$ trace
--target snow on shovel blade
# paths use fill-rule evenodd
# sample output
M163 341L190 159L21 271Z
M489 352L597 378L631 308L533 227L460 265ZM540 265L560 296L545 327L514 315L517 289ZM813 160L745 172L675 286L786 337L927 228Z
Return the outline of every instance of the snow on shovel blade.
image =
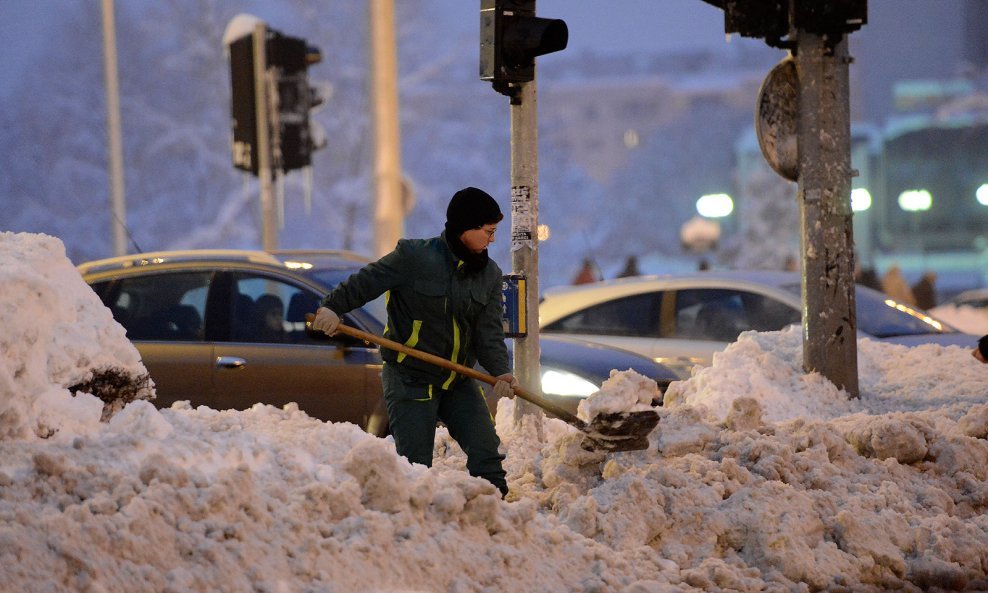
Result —
M623 451L642 450L648 448L648 436L657 425L659 420L659 414L653 410L632 412L598 414L586 426L580 428L588 435L580 445L584 450Z

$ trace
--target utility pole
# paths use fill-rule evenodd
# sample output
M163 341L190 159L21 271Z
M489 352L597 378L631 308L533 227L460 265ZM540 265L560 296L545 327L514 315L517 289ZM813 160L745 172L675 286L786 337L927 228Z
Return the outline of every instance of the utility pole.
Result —
M533 80L521 85L515 100L510 104L511 157L511 239L512 273L526 278L526 292L518 297L525 299L524 306L526 312L535 312L536 322L528 325L525 337L517 337L513 353L514 372L521 385L538 387L541 395L540 342L540 332L537 319L539 287L538 273L538 185L537 82ZM533 404L521 401L515 405L515 420L519 421L522 415L538 412Z
M726 32L764 39L768 45L789 50L790 55L771 71L760 89L756 117L756 131L763 156L778 174L797 183L801 223L802 300L803 306L803 367L806 372L818 372L853 397L859 396L852 214L850 203L851 178L848 35L867 23L867 0L779 0L767 3L761 0L703 0L724 10Z
M102 0L102 15L105 81L106 85L108 133L111 192L111 223L113 242L113 254L118 256L127 254L126 231L126 211L125 204L121 122L119 92L117 50L116 52L114 5L113 0Z
M525 302L517 304L536 322L526 324L525 330L515 338L513 373L522 385L535 387L541 394L540 348L538 318L539 285L538 280L538 170L536 56L564 49L568 42L568 28L562 20L535 17L535 0L481 0L480 78L491 82L494 90L510 98L511 162L511 233L512 275L525 278L526 291L517 297ZM514 419L518 424L525 415L540 414L540 410L530 403L518 401L515 408Z
M850 201L851 179L849 93L849 61L846 35L836 42L804 29L796 31L796 64L800 85L797 133L799 161L798 197L801 217L802 299L804 313L803 367L809 371L817 371L854 398L859 395L857 352L853 227Z
M394 0L370 0L369 14L371 37L371 68L372 76L371 95L373 107L374 177L375 208L374 217L374 254L379 257L391 252L404 233L404 220L406 205L403 200L400 152L400 129L398 111L397 55L395 40Z
M257 159L261 214L261 246L263 250L272 250L278 248L278 232L277 215L273 193L272 155L270 134L271 124L270 98L272 93L269 85L266 50L267 26L265 22L257 22L254 27L252 39L253 49L256 136L257 140Z

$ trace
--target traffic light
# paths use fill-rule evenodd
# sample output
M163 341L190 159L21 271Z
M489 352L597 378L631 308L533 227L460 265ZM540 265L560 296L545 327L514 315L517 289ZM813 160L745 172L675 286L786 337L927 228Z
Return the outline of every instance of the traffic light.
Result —
M793 49L794 44L788 37L790 32L790 19L795 28L837 39L860 28L867 22L867 0L830 0L823 2L816 0L703 0L725 11L725 33L739 33L742 37L764 38L767 44L773 47Z
M490 81L498 92L511 95L510 85L534 80L535 57L565 49L568 41L568 28L563 20L539 18L535 16L535 0L481 0L480 55L480 79Z
M249 34L229 43L229 54L231 73L232 150L233 162L235 167L258 175L258 146L256 116L256 101L255 92L252 36Z
M325 140L315 141L309 116L313 108L323 102L321 97L309 84L307 67L321 61L321 52L302 39L284 35L266 27L264 48L266 75L272 83L265 88L277 90L269 98L264 110L273 123L270 134L274 151L271 167L285 172L311 165L311 153L325 145ZM258 175L257 99L255 89L253 35L248 34L229 42L231 77L232 148L234 167Z
M305 40L275 33L267 42L268 64L277 83L276 108L280 142L280 169L286 172L310 165L312 152L325 144L313 141L310 119L311 110L323 101L310 85L308 78L308 67L321 61L321 54L318 48L307 44Z

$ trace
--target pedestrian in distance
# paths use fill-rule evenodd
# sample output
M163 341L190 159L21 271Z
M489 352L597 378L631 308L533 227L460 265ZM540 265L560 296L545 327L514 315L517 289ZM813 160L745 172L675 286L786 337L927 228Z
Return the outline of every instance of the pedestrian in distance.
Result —
M905 279L899 266L894 263L886 272L881 281L882 291L897 301L906 305L915 306L916 302L910 286Z
M642 275L638 266L638 260L635 254L627 257L624 267L616 277L619 278L627 278Z
M936 289L935 285L936 277L936 273L931 271L926 271L922 276L911 288L917 305L920 309L929 310L936 306Z
M593 261L589 258L584 258L583 262L579 271L572 281L573 285L589 284L599 280Z
M390 253L358 270L322 299L311 327L332 336L340 324L340 316L388 292L386 338L469 367L478 362L498 379L492 389L497 397L513 397L517 381L511 373L502 322L502 271L487 253L503 215L495 199L480 189L468 187L454 193L447 207L445 228L439 236L426 239L401 239ZM475 380L395 351L384 349L382 379L389 421L397 452L412 462L431 467L437 421L441 420L466 454L469 474L489 480L505 497L508 491L499 440L482 390Z

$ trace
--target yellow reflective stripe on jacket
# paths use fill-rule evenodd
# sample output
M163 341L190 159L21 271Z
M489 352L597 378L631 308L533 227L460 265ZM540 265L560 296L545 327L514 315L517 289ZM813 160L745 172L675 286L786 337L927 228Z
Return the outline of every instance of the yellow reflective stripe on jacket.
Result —
M390 290L386 290L384 294L384 301L385 307L386 309L390 299ZM388 327L389 319L387 315L382 333L382 335L386 336L388 332Z
M457 358L459 351L459 338L460 338L458 325L456 322L455 318L452 319L453 335L453 346L451 360L453 363L457 363ZM442 386L443 390L448 389L455 378L457 373L452 370L449 376ZM457 263L457 270L458 270L465 265L465 261L459 260ZM444 306L448 309L448 297L445 301Z
M457 358L460 344L460 335L458 325L454 319L452 320L453 330L453 345L451 361L455 363ZM448 389L455 378L457 373L455 371L451 371L449 378L444 382L442 386L444 390Z
M413 320L412 332L409 338L405 343L405 346L412 348L416 346L419 339L419 335L422 322L421 320ZM403 352L398 354L396 362L401 363L407 355Z

